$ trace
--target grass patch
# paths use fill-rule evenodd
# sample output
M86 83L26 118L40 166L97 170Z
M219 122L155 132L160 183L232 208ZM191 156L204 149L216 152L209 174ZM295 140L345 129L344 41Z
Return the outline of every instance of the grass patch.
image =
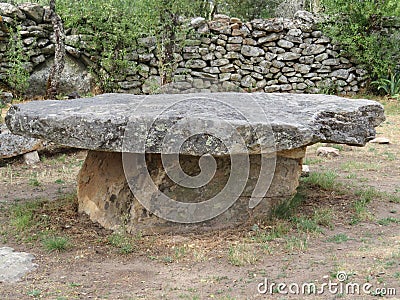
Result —
M332 171L328 171L321 173L317 172L313 172L307 177L302 178L302 181L305 183L320 187L321 188L327 190L333 189L338 186L338 182L337 184L336 179L338 176L337 172Z
M51 237L47 237L43 238L42 243L46 250L50 252L55 252L53 251L59 252L66 251L69 246L69 240L67 237L55 236L49 236Z
M315 210L312 219L313 217L314 222L318 225L330 228L331 229L335 228L334 227L333 218L334 220L334 211L330 208L320 208Z
M380 101L384 106L386 115L400 115L400 101L389 100L387 99L385 100Z
M33 201L31 202L23 203L15 205L10 208L10 224L19 232L25 232L30 231L34 227L35 227L37 223L35 219L35 212L38 210L42 203L38 201Z
M350 220L350 224L353 225L357 224L362 221L371 220L372 218L371 214L368 211L367 207L370 202L374 200L388 199L388 194L384 192L381 192L372 187L368 187L368 188L355 191L354 195L359 198L353 203L353 207L354 213Z
M42 292L39 290L34 290L27 292L27 294L28 296L36 298L36 297L40 297Z
M400 219L395 218L391 217L386 217L388 218L379 219L377 223L384 226L387 226L394 223L394 224L398 224L400 223Z
M387 151L386 151L382 154L387 157L385 158L389 161L395 161L397 159L395 154L391 152Z
M376 163L370 163L355 161L348 161L346 162L341 164L340 168L344 171L349 172L356 170L365 170L374 171L379 170L379 165Z
M389 201L389 202L394 203L400 203L400 196L395 195L391 194L388 194L387 197Z
M327 239L327 242L340 243L346 242L351 239L347 236L347 235L343 233L338 233L340 234L337 234Z
M344 177L347 179L355 179L359 178L359 175L355 173L351 173L347 175Z
M275 207L273 209L271 214L272 218L281 219L290 219L290 218L295 212L298 207L304 200L305 195L304 195L303 191L300 187L297 193L290 201L284 202L283 202Z
M367 204L371 202L371 201L375 199L379 199L383 197L384 195L385 194L378 191L375 188L371 187L366 188L368 189L359 190L355 192L355 195L360 197L361 198L359 199Z
M362 221L365 221L371 219L371 216L367 209L367 202L363 201L365 200L359 199L361 200L358 200L353 204L354 214L351 218L350 224L353 225L355 225Z
M300 231L308 233L321 233L322 231L314 219L307 218L307 217L302 216L300 217L294 217L290 220L296 225L297 230Z
M0 232L5 232L8 236L24 242L40 242L42 246L50 251L63 251L69 243L66 237L56 237L57 233L65 224L59 216L60 212L69 214L68 210L74 210L76 207L76 195L65 194L56 201L49 201L41 199L37 199L29 202L24 202L11 204L4 210L4 214L8 216L8 222L0 223Z
M304 165L308 165L319 164L325 161L323 160L325 159L319 158L305 158L303 162Z
M272 241L278 238L281 238L291 231L291 226L292 225L287 222L279 220L276 223L269 231L257 231L256 235L252 238L255 242L262 243L264 243Z
M256 263L257 259L257 255L255 249L251 245L242 243L242 244L235 245L231 245L228 251L228 259L229 263L235 266L243 266L248 264L252 264Z
M39 187L41 184L38 179L37 174L35 171L30 177L29 180L28 184L33 187Z
M108 244L118 249L119 252L123 254L128 254L134 252L135 248L135 237L132 237L127 235L123 233L118 233L116 232L108 236L107 240Z
M286 237L285 240L286 244L285 245L286 250L291 251L303 251L307 250L308 246L307 239L302 237L292 236L288 237Z
M186 246L180 246L178 247L174 247L174 254L175 260L178 260L184 258L187 254L188 250Z

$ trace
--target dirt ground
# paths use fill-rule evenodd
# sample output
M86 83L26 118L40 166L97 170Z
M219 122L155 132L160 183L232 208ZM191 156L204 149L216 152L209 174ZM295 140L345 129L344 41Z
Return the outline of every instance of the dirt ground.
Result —
M27 167L20 159L0 161L0 247L6 246L34 254L38 268L27 275L18 283L0 283L0 299L240 299L366 299L377 297L400 299L400 118L397 113L388 115L386 122L378 128L378 136L388 137L392 142L388 145L369 144L363 148L339 146L340 156L333 158L318 158L315 153L318 145L309 147L306 162L317 176L301 183L302 200L291 217L278 219L259 224L245 224L240 228L203 234L140 236L129 237L121 233L112 233L91 222L87 216L78 213L75 194L77 173L85 157L85 152L79 151L42 155L40 164ZM13 224L13 207L30 202L38 203L33 219L37 223L18 231ZM64 251L50 251L43 246L43 238L52 235L67 237L68 245ZM358 284L362 290L364 286L371 294L345 292L349 284ZM318 294L302 294L302 286L313 283ZM334 176L334 186L323 186L315 180ZM358 212L355 208L362 198L368 196L370 200ZM330 282L337 285L340 290L327 289ZM280 282L288 286L279 290ZM268 287L266 294L258 292ZM297 285L301 291L295 294Z

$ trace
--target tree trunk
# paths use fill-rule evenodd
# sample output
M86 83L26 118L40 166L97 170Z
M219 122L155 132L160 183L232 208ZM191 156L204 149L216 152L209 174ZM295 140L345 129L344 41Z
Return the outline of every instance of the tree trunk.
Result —
M63 71L65 63L65 46L64 42L65 38L64 29L62 21L58 14L56 14L55 9L55 0L50 0L50 10L51 12L50 17L53 25L55 40L55 51L54 64L51 68L47 84L46 99L55 99L58 93L60 83L61 75Z

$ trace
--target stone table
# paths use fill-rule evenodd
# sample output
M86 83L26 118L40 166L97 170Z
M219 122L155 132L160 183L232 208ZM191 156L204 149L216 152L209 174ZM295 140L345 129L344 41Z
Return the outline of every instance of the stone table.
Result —
M361 146L375 137L375 129L384 119L384 108L377 102L366 100L350 100L335 96L286 94L247 93L205 93L201 94L169 94L155 95L105 94L90 98L61 101L38 101L12 106L6 118L6 123L12 133L47 140L62 145L90 150L79 174L78 183L79 210L88 214L91 219L110 229L116 230L122 228L132 233L140 231L144 233L220 229L248 222L254 222L268 218L276 207L286 203L295 195L307 146L320 142L340 143Z

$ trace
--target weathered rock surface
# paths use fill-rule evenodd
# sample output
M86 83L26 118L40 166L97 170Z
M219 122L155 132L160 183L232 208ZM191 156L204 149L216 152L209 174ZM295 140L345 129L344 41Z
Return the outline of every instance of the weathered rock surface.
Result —
M329 157L335 157L340 156L340 153L338 149L331 147L319 147L316 152L318 156Z
M36 269L37 265L32 262L36 258L31 254L23 252L14 252L14 249L9 247L2 247L0 250L0 282L16 282L20 280L27 273Z
M276 165L272 170L271 176L263 177L262 185L268 187L262 195L257 207L249 208L249 202L260 177L261 163L261 155L249 155L250 169L245 186L238 194L227 195L226 201L237 200L225 211L214 218L201 223L189 224L182 224L165 220L154 216L154 211L169 209L156 203L151 212L143 207L130 187L127 181L127 177L132 179L128 173L124 172L126 166L123 162L124 157L119 153L110 153L90 150L78 177L78 192L79 210L88 214L91 220L99 223L106 228L114 230L123 228L132 233L154 234L156 232L179 232L197 230L216 230L239 225L249 220L264 220L277 205L292 198L296 191L302 169L302 159L305 154L305 148L279 152L272 160L267 157L263 163ZM219 194L225 187L232 173L230 156L216 157L216 171L211 181L205 185L197 188L186 188L171 180L167 175L162 165L160 154L151 154L146 157L147 166L145 171L139 167L131 170L139 173L136 188L142 190L149 198L156 197L160 192L177 201L187 203L203 203ZM194 177L199 171L199 157L184 154L180 159L180 164L185 173ZM193 210L189 216L185 214L185 218L195 219L203 217L216 207L210 207L205 210L203 206L197 210ZM151 180L156 184L157 190L149 189L143 177L144 172L150 172ZM170 208L168 212L171 218L179 219L179 209ZM131 161L136 158L137 154L132 154Z
M0 105L3 106L7 104L12 102L13 98L13 94L8 92L4 92L0 91Z
M38 152L36 151L32 151L34 152L25 153L23 156L24 160L27 165L33 165L40 162L40 158Z
M375 127L384 120L383 109L377 102L366 100L350 100L333 96L316 95L224 93L205 93L201 94L168 94L145 96L118 94L107 94L91 98L60 101L37 101L14 106L7 112L6 123L12 132L46 140L62 145L94 150L90 151L79 175L78 184L79 210L88 214L92 220L98 222L107 228L115 230L122 227L131 232L145 233L218 229L234 226L249 220L260 220L268 216L276 206L292 198L295 193L302 170L302 161L307 146L317 142L347 143L353 145L363 145L375 136ZM188 186L184 184L187 175L191 184L198 181L197 176L212 175L208 181ZM214 159L215 170L211 168L212 162L207 159ZM169 172L178 169L177 177Z
M65 66L61 78L59 93L67 94L72 92L76 92L82 94L86 94L90 92L93 82L93 78L85 66L81 63L67 55L65 61ZM50 59L39 65L33 70L29 80L29 86L26 92L27 95L43 95L46 93L46 89L49 73L54 63L54 59Z
M294 149L320 142L342 143L361 146L375 137L375 129L384 119L384 108L377 102L366 100L350 100L334 96L320 95L269 94L261 93L250 94L238 93L215 93L209 94L150 95L146 96L119 94L106 94L90 98L61 101L36 101L11 107L6 117L6 123L12 133L47 140L57 144L79 148L104 151L144 153L145 146L147 153L161 153L164 138L168 135L171 140L178 139L184 133L188 136L201 132L198 139L184 143L180 149L162 149L166 153L178 153L192 155L201 155L205 153L213 155L225 155L231 153L217 140L209 137L203 133L211 128L227 140L236 141L238 137L233 136L238 132L242 136L245 150L237 148L234 152L239 153L259 154L264 149L280 151Z
M308 177L310 173L310 167L307 165L302 165L302 168L301 177Z
M0 159L13 157L30 152L43 149L43 142L39 140L34 138L26 137L21 136L10 133L6 126L0 126Z

